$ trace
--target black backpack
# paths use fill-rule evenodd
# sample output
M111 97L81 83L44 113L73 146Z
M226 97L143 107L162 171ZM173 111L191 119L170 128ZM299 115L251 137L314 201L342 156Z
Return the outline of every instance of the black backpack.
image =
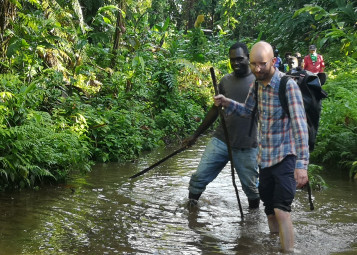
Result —
M286 85L289 79L294 79L299 87L302 94L303 101L306 114L309 138L308 143L310 152L314 150L317 133L318 130L322 103L322 99L327 98L327 93L320 87L325 83L326 79L326 74L324 73L315 74L305 70L300 70L302 71L289 72L281 78L279 90L279 99L283 109L285 113L290 117L287 101L286 95Z

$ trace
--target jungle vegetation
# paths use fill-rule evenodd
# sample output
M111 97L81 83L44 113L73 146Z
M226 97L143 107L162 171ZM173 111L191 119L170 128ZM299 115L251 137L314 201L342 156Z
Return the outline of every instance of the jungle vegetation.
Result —
M0 190L35 187L44 182L64 182L69 174L78 171L86 173L95 162L121 161L132 160L156 147L180 141L196 129L212 101L213 90L208 68L215 67L218 78L229 72L228 47L236 41L243 41L249 46L260 40L266 40L282 52L300 52L305 56L309 44L316 44L319 52L324 56L327 66L328 80L324 87L330 96L324 101L316 149L311 156L315 166L312 171L319 172L324 164L335 170L349 173L352 179L357 169L357 2L350 0L274 0L239 1L225 0L52 0L2 0L0 6Z

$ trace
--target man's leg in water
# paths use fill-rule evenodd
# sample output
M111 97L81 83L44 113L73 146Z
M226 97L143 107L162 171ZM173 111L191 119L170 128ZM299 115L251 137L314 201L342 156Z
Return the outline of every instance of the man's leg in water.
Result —
M296 183L294 177L294 173L296 158L295 156L290 155L285 157L283 161L272 167L261 169L259 177L260 178L259 189L260 194L265 207L265 213L267 214L270 231L273 233L279 232L281 246L284 251L293 251L294 243L294 232L290 213L291 209L291 204L294 198L296 190Z
M201 160L195 173L192 174L189 184L189 198L197 200L200 196L205 190L207 185L215 179L227 163L228 161L228 156L227 147L225 143L218 139L214 137L208 143L202 156Z
M259 204L260 198L258 188L258 178L259 174L258 170L257 159L258 148L250 148L246 149L233 149L233 156L234 166L236 170L242 185L242 188L248 199L249 204L249 208L254 209L259 208Z

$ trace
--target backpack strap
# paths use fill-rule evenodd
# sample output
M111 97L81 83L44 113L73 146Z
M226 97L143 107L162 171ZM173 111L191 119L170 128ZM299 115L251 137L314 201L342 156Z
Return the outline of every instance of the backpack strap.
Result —
M251 137L254 124L254 123L256 120L257 111L258 105L258 83L256 80L254 86L255 89L254 94L255 94L256 102L252 112L251 119L251 121L249 131L249 137Z
M279 87L279 98L281 105L283 109L283 113L282 118L286 117L285 116L286 113L290 119L290 116L287 99L286 96L286 86L288 81L291 77L288 75L286 75L281 78L281 79Z

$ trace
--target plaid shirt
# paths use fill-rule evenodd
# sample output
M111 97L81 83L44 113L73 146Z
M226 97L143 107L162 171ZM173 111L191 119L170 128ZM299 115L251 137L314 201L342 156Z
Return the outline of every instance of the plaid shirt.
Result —
M291 117L289 118L287 114L283 115L284 111L280 103L278 94L279 92L280 79L284 74L276 70L269 85L265 86L259 83L258 90L258 106L259 130L259 145L258 164L263 168L272 166L282 161L285 156L293 154L297 156L296 169L307 169L309 160L308 133L306 118L301 92L296 82L291 79L288 81L286 89L287 96L287 100ZM225 112L229 115L234 112L239 115L243 116L250 117L256 103L255 85L251 87L244 105L232 100Z

